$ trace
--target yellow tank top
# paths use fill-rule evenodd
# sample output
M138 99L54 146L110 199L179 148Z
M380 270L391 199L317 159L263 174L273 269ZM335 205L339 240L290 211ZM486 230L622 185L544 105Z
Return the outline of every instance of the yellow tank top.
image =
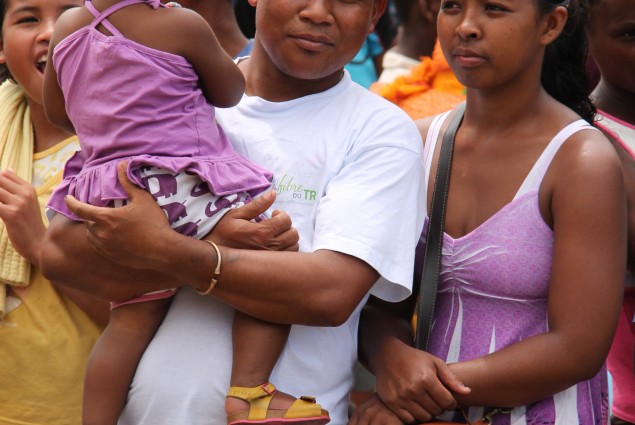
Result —
M32 267L30 285L24 288L9 289L8 313L0 323L0 425L10 424L31 425L81 425L81 405L84 372L88 356L101 330L83 311L57 291L42 275L38 268ZM34 183L42 211L55 186L61 181L63 164L79 148L76 137L72 137L43 152L34 155Z

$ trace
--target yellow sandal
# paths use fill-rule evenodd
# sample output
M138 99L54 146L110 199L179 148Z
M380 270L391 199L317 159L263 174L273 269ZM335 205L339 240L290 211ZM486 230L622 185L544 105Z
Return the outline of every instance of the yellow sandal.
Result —
M250 425L255 424L278 425L326 425L330 420L329 413L318 405L314 397L303 396L299 398L287 409L269 409L270 402L277 391L274 385L269 382L257 387L230 387L227 396L243 400L249 403L249 411L238 411L227 416L227 425Z

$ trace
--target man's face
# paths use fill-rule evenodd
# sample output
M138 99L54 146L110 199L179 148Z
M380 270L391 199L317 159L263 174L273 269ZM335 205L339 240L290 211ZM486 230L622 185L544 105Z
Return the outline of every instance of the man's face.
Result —
M270 59L281 72L298 79L313 80L324 78L341 71L344 65L352 59L361 47L366 36L374 28L374 24L385 8L385 0L250 0L251 4L257 6L256 15L257 39Z

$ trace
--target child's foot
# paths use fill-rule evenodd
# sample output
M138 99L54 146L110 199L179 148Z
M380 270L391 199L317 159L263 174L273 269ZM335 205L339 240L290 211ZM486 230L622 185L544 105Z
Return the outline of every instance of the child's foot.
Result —
M267 383L257 387L231 387L226 398L227 425L246 425L255 424L280 425L290 424L297 425L324 425L330 421L328 412L315 403L315 399L311 397L302 397L298 399L288 394L277 391L273 384Z

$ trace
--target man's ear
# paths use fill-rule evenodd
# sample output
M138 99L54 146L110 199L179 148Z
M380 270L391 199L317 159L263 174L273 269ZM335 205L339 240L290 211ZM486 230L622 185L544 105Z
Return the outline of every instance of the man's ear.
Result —
M248 2L251 6L256 7L258 0L248 0Z
M373 4L373 9L371 19L371 23L369 27L368 33L370 34L374 30L376 25L378 21L386 10L387 6L387 0L375 0ZM255 1L251 0L249 1Z
M544 29L540 40L544 45L548 45L558 38L558 37L562 32L568 20L568 12L566 8L562 6L558 6L544 17Z

